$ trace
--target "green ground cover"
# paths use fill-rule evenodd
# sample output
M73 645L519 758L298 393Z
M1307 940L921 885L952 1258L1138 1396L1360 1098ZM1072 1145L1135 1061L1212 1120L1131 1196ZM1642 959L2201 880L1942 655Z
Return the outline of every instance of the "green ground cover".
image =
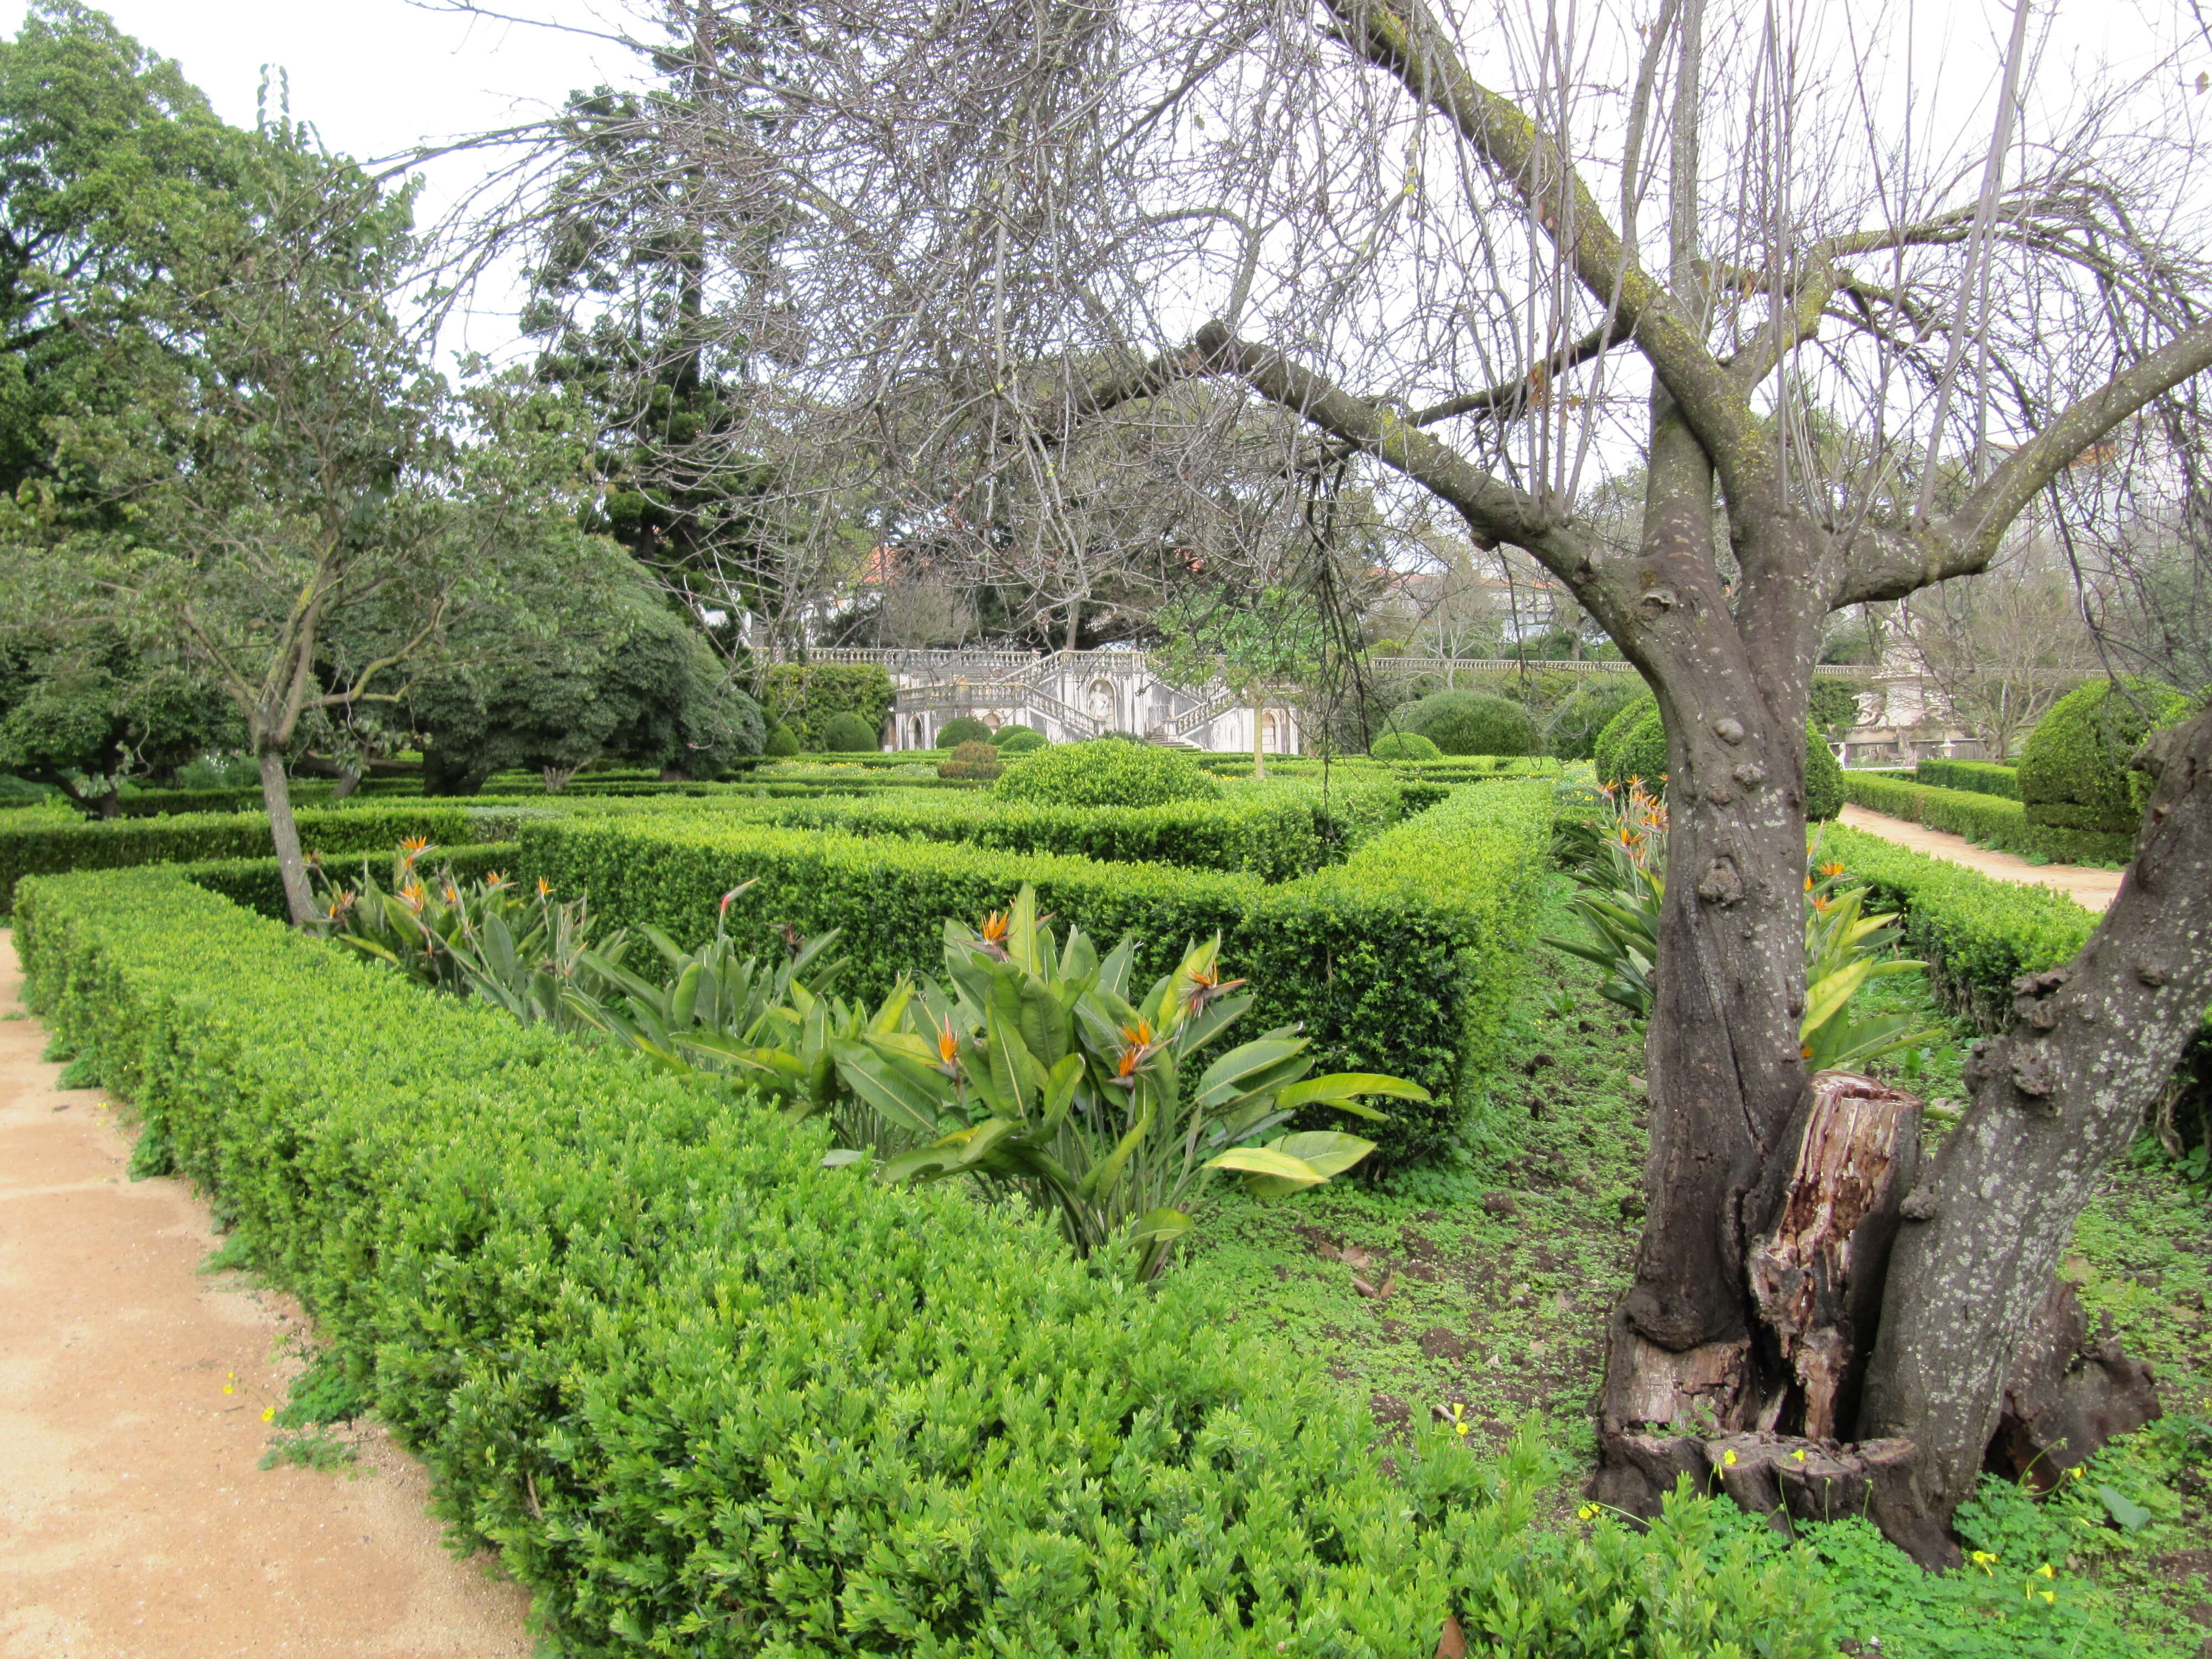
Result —
M1563 1455L1544 1510L1556 1525L1577 1526L1580 1482L1592 1455L1603 1315L1628 1283L1638 1232L1644 1133L1641 1039L1632 1019L1594 994L1598 969L1540 947L1474 1097L1475 1115L1446 1156L1380 1186L1340 1182L1280 1209L1231 1200L1216 1214L1188 1270L1217 1275L1238 1302L1359 1401L1386 1437L1440 1419L1468 1422L1472 1443L1503 1447L1532 1422ZM2212 1617L2212 1493L2205 1480L2212 1411L2212 1208L2149 1148L2112 1175L2079 1225L2066 1265L2094 1320L2108 1312L2123 1342L2156 1366L2168 1419L2107 1449L2080 1481L2040 1501L1992 1480L1966 1521L1996 1562L1929 1580L1863 1523L1802 1529L1803 1548L1792 1552L1753 1522L1761 1547L1837 1597L1858 1651L1923 1659L1979 1655L2195 1656ZM1866 1013L1905 1012L1946 1036L1877 1067L1942 1109L1963 1104L1960 1068L1974 1026L1936 1005L1923 975L1877 978L1864 994ZM1534 932L1571 931L1565 879L1553 878ZM2100 1488L2151 1516L2136 1531L2122 1528Z

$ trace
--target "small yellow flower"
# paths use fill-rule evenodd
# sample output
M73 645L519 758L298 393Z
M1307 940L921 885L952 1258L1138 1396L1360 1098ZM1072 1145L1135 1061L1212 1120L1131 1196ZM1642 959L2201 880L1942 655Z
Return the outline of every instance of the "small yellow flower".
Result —
M272 1407L264 1407L261 1414L261 1420L265 1423L272 1422L276 1415L276 1408Z
M2054 1578L2055 1571L2051 1564L2046 1562L2036 1570L2037 1574L2047 1579Z
M2045 1590L2039 1593L2046 1604L2055 1604L2055 1592Z
M2085 1472L2081 1466L2077 1465L2069 1468L2065 1472L2068 1478L2077 1480L2082 1479Z
M228 1373L222 1391L226 1396L234 1394L235 1373Z
M1463 1404L1455 1402L1449 1407L1450 1420L1456 1434L1463 1438L1471 1432L1471 1425L1465 1419Z
M1577 1510L1577 1519L1586 1522L1595 1518L1599 1512L1597 1506L1591 1504L1585 1504Z
M1724 1451L1723 1462L1725 1466L1733 1467L1739 1462L1738 1455L1732 1448Z
M1808 1455L1807 1449L1801 1448L1794 1451L1792 1455L1795 1460L1802 1462L1805 1461Z

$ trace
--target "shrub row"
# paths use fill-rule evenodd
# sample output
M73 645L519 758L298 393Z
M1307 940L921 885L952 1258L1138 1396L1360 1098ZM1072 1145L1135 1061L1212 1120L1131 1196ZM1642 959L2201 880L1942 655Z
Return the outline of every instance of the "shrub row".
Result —
M609 925L656 925L689 945L711 931L721 893L753 880L729 912L732 932L751 949L783 949L786 926L808 935L841 927L851 991L878 996L902 974L936 969L943 921L1003 908L1024 882L1035 884L1041 905L1109 945L1127 931L1138 936L1142 974L1163 973L1188 943L1220 931L1231 971L1250 979L1262 999L1254 1018L1261 1028L1302 1022L1330 1068L1389 1073L1417 1079L1438 1097L1431 1104L1395 1103L1390 1122L1372 1127L1382 1162L1400 1163L1435 1147L1456 1123L1461 1081L1487 1060L1525 955L1528 918L1547 855L1553 802L1548 783L1469 787L1366 842L1346 860L1296 881L1271 884L1255 876L873 836L803 831L724 813L659 813L534 820L520 827L523 873L551 880L562 893L586 892Z
M81 870L268 856L273 848L265 814L226 813L10 827L0 823L0 915L10 909L16 884L27 876ZM381 803L361 807L304 810L295 814L303 850L338 854L391 851L404 837L423 835L441 844L477 843L512 836L514 813L428 803Z
M1929 960L1931 981L1947 1004L1992 1030L2009 1014L2013 979L2071 959L2097 925L2094 915L2054 888L1994 878L1952 861L1908 849L1870 833L1831 824L1819 831L1821 856L1837 858L1872 890L1871 909L1897 908L1905 913L1907 953Z
M571 1656L908 1653L994 1659L1064 1654L1334 1655L1428 1659L1449 1614L1500 1656L1749 1652L1803 1659L1833 1650L1832 1620L1778 1566L1717 1547L1713 1510L1689 1502L1642 1538L1601 1518L1587 1540L1533 1527L1544 1471L1528 1449L1492 1470L1426 1427L1385 1461L1359 1407L1254 1333L1261 1323L1187 1272L1148 1291L1076 1264L1048 1226L945 1188L900 1188L820 1164L826 1133L456 999L442 999L233 906L169 868L39 878L27 888L20 937L37 1006L106 1086L131 1099L184 1172L210 1190L261 1272L299 1293L353 1381L431 1470L439 1512L527 1584L550 1643Z
M278 861L272 856L203 861L178 866L179 873L195 884L258 914L283 922L289 918ZM474 878L495 871L512 872L519 866L520 844L510 841L438 848L426 861L428 870L441 872L449 867L462 878ZM390 884L389 847L362 853L360 858L332 857L325 862L330 876L346 885L353 885L364 858L370 873L381 887Z
M1109 863L1150 863L1252 873L1270 883L1290 880L1338 860L1380 831L1448 793L1437 786L1384 779L1323 792L1291 782L1231 791L1222 799L1144 807L1050 807L1000 802L984 795L888 791L866 795L727 801L720 809L757 822L864 836L894 836L1021 854L1069 854Z
M1925 824L1929 828L1960 835L1980 844L2024 857L2079 864L2124 864L2132 856L2133 836L2057 828L2030 823L2021 803L1993 795L1934 787L1854 772L1844 775L1846 799L1869 811Z
M1918 761L1910 775L1916 781L1931 787L2017 800L2021 799L2019 773L2014 766L1973 760L1927 758Z

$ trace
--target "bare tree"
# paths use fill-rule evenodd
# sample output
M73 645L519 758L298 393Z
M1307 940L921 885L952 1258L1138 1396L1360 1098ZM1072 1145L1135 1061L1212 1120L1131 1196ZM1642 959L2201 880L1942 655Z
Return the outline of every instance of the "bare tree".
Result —
M1974 1108L1909 1198L1916 1121L1809 1088L1800 1054L1804 730L1809 681L1830 615L1980 572L2073 459L2212 364L2189 124L2166 106L2172 75L2130 86L2039 69L2042 44L2018 0L1993 61L1883 72L1876 45L1911 23L1875 5L1715 6L1696 0L1568 13L1505 1L1452 16L1424 0L1227 0L1125 9L1067 0L805 0L757 12L736 0L662 0L640 35L708 89L656 138L701 181L690 196L710 275L723 242L734 274L769 198L787 211L776 306L796 343L760 383L747 451L806 455L793 476L853 477L932 513L958 495L988 524L1012 479L1038 480L1095 422L1137 416L1152 442L1144 465L1194 477L1240 421L1231 398L1190 399L1198 380L1285 410L1276 465L1292 483L1354 466L1372 489L1446 506L1480 548L1516 548L1569 592L1656 689L1669 732L1669 882L1649 1042L1653 1103L1645 1231L1633 1285L1611 1322L1601 1424L1606 1492L1641 1505L1714 1435L1762 1428L1867 1446L1821 1466L1860 1484L1892 1534L1935 1559L1996 1424L1999 1380L2036 1314L2087 1178L2212 996L2212 891L2179 873L2205 828L2212 720L2186 728L2130 884L2065 992L2034 997L1978 1074ZM1632 534L1583 513L1589 486L1641 470ZM766 325L736 275L702 309L736 340ZM1856 1171L1871 1183L1838 1208L1806 1203ZM1993 1192L1981 1233L1943 1194ZM2131 1036L2124 1066L2094 1058L2122 1015ZM1876 1249L1902 1202L1905 1221L1883 1281ZM1971 124L1954 118L1983 72L1990 84Z

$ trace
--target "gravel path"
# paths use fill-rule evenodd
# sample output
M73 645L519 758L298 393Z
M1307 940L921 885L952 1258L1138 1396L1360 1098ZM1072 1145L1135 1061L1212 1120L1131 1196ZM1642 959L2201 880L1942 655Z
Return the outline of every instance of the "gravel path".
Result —
M2087 908L2100 913L2110 906L2120 885L2123 871L2057 864L2035 865L2012 854L1984 848L1961 836L1845 805L1838 821L1923 853L1947 859L1997 878L2052 887L2074 897Z
M127 1181L128 1139L98 1091L57 1091L59 1067L39 1060L46 1034L19 1012L20 978L10 934L0 938L0 1659L236 1659L240 1656L375 1656L403 1659L525 1659L526 1593L444 1552L421 1466L365 1425L357 1465L343 1474L256 1467L271 1433L261 1413L283 1401L305 1323L295 1304L233 1274L201 1277L199 1265L216 1243L204 1206L180 1180Z

